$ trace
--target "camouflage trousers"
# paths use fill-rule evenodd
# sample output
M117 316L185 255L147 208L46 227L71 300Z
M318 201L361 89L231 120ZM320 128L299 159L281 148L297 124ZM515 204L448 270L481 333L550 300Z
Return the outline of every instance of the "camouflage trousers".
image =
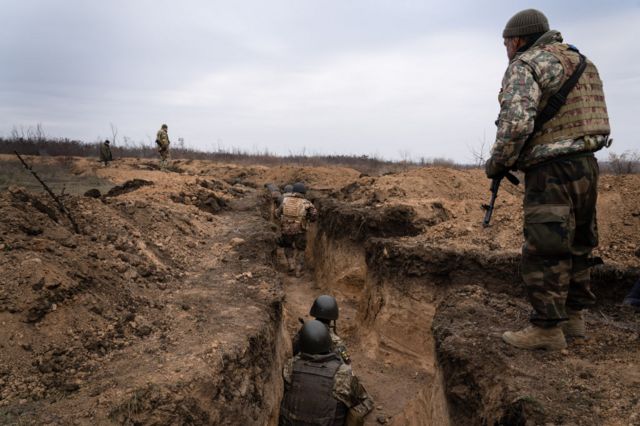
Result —
M290 268L294 267L302 270L304 263L304 257L307 243L306 232L302 233L294 234L282 234L277 241L277 245L284 248L285 256Z
M169 155L169 150L160 148L158 151L160 155L161 159L160 160L160 168L164 170L167 166Z
M539 326L551 326L567 319L566 308L579 310L596 303L590 285L591 253L598 243L596 216L597 186L599 171L597 161L592 155L552 161L526 171L525 179L524 216L524 232L525 242L523 246L521 270L529 300L534 310L530 321Z

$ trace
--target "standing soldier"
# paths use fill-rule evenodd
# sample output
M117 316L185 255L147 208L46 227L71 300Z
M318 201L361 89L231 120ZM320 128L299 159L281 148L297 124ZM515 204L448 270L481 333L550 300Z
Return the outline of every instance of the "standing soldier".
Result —
M278 241L278 245L284 248L289 272L295 271L296 278L301 276L304 263L304 257L306 246L306 233L309 222L315 222L317 219L317 211L313 204L304 198L306 191L305 184L298 182L293 185L293 192L284 198L281 204L276 211L276 216L280 219L281 225L281 235Z
M109 140L105 140L103 144L100 145L100 149L99 154L100 162L104 163L104 167L108 166L108 162L112 161L113 160L112 153L110 147L110 142Z
M585 335L583 309L594 304L595 297L590 288L590 268L597 262L590 254L598 243L596 212L598 165L593 152L610 145L610 129L602 82L595 66L573 46L564 43L560 33L549 29L547 18L540 10L528 9L515 14L507 23L503 35L509 61L499 96L500 110L496 140L485 167L488 178L501 178L510 168L525 171L524 220L525 242L522 249L522 275L533 310L530 326L521 331L503 333L503 341L519 348L556 350L566 347L565 337L581 337Z
M161 170L165 170L167 165L167 161L169 156L169 147L170 143L168 135L168 127L166 124L162 124L161 129L157 133L156 143L158 147L158 151L161 158L160 162L160 166Z
M344 363L337 354L331 351L331 339L328 328L319 321L311 320L304 324L300 335L301 352L286 363L283 372L285 390L280 411L279 426L338 425L363 425L365 416L372 410L374 402L354 374L350 366Z

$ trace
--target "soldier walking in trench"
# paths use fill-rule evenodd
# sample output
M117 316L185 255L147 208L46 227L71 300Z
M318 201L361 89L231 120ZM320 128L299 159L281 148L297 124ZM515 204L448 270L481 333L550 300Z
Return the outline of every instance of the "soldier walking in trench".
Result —
M317 211L311 202L303 198L306 191L305 184L298 182L293 185L293 192L284 198L281 204L276 211L276 216L280 219L281 225L281 234L277 242L279 246L284 248L286 258L289 272L295 271L296 278L301 276L304 265L304 258L307 240L306 233L309 222L315 222L317 219Z
M350 366L344 363L338 355L331 350L331 338L328 328L320 321L312 320L306 322L302 328L300 335L301 353L295 356L286 363L283 372L285 390L280 409L279 426L306 426L313 425L340 426L344 425L353 426L364 424L364 417L372 410L374 402L354 374Z
M601 79L595 66L573 46L564 43L560 32L549 29L548 20L542 12L530 8L517 13L507 22L503 35L509 61L499 96L500 110L496 140L484 169L489 178L502 178L507 171L515 169L525 171L524 218L525 242L522 249L522 275L533 311L530 326L522 330L503 334L503 341L518 348L558 350L566 347L565 337L585 337L584 309L594 304L595 298L590 286L590 269L596 263L591 253L598 243L596 216L597 186L599 171L594 152L610 145L610 128Z

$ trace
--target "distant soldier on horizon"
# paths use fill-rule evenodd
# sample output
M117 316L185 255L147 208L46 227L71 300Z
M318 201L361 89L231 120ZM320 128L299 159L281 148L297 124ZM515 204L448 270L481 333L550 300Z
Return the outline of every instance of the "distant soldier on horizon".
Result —
M169 156L169 149L170 141L168 135L168 128L167 124L162 124L161 128L157 133L156 142L161 159L160 160L160 170L166 170L166 168Z
M113 160L112 152L111 151L110 146L110 142L107 138L100 146L99 155L99 161L104 164L105 167L108 166L108 163Z
M508 331L502 335L504 342L519 348L557 350L567 347L565 337L585 337L583 310L595 303L595 294L591 291L590 270L597 260L590 255L598 243L596 215L597 186L599 171L594 152L610 145L610 128L602 81L594 64L575 47L564 42L560 32L550 29L546 16L538 10L528 9L517 13L506 24L503 36L509 62L499 95L500 113L496 123L498 128L491 155L485 166L487 178L500 179L511 169L525 171L524 216L524 244L522 250L521 273L533 311L530 326L516 332Z

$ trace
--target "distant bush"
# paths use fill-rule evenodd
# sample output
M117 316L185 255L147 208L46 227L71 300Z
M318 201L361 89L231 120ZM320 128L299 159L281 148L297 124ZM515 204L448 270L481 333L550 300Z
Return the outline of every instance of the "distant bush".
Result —
M622 154L609 153L608 160L604 162L602 168L605 173L609 173L617 175L627 174L640 173L640 153L636 151L627 151Z
M412 161L406 158L399 162L385 160L376 156L336 155L307 155L304 151L299 154L292 153L285 156L276 155L267 151L261 152L249 152L237 148L227 149L220 148L214 151L201 151L186 147L182 144L172 145L171 152L171 159L203 160L244 164L259 164L271 166L287 164L294 164L304 166L342 166L349 167L368 175L381 175L387 173L395 173L413 168L433 166L455 168L467 168L471 166L457 164L452 160L440 158L431 159L422 158L418 161ZM10 138L0 138L0 153L11 154L15 151L25 155L42 156L55 156L98 157L99 147L101 142L89 143L77 140L45 138L41 132L36 135L18 136ZM158 154L154 146L135 143L125 137L123 144L111 147L114 158L132 157L137 158L156 158Z

